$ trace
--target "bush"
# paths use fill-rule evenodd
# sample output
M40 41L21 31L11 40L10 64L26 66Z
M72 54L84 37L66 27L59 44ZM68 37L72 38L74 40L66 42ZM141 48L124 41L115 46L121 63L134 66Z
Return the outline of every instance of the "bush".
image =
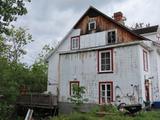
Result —
M105 105L105 112L108 112L115 113L119 112L116 106L115 106L111 104L107 104L109 105Z

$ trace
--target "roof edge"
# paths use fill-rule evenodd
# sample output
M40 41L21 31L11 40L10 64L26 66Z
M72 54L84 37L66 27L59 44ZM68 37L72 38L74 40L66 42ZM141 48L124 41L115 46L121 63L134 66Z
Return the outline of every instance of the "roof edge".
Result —
M89 7L82 15L79 19L73 26L71 29L66 35L60 42L54 50L52 51L47 55L46 54L45 61L48 61L50 57L54 54L64 41L72 31L74 28L85 15L91 8L95 10L100 14L104 16L104 17L108 19L112 22L116 24L129 32L134 35L144 40L149 40L149 39L137 34L133 32L131 31L133 30L131 30L125 26L123 25L122 25L114 20L110 17L106 15L94 7L93 6L89 6Z

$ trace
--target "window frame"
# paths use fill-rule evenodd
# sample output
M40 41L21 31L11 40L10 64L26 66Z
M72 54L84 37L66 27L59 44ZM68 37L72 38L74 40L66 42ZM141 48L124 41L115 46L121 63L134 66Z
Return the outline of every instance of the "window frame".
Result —
M80 81L70 81L69 84L69 93L71 97L72 95L72 84L78 84L79 87L80 85Z
M70 46L71 50L75 50L80 49L80 36L73 36L75 37L71 37L71 44L70 42L71 46L71 48ZM73 48L73 40L75 40L75 38L78 42L77 41L78 44L76 48Z
M90 18L88 24L88 30L91 31L96 29L96 20L94 18ZM91 24L94 24L94 28L92 30L91 28Z
M105 103L108 103L113 102L113 81L103 81L101 82L100 80L99 85L99 104L103 104L101 100L101 84L104 84L106 89L105 93L106 92L107 93L107 86L106 88L107 84L110 84L110 88L111 86L110 91L110 101L106 100L109 98L107 98L107 94L106 94L105 98L106 97Z
M106 33L106 44L113 44L117 43L117 29L110 29L112 30L108 30ZM110 32L115 32L115 42L113 43L108 43L108 33Z
M106 50L99 50L98 53L98 64L97 62L98 66L97 64L98 68L98 73L113 73L113 49L108 49ZM101 67L101 53L106 53L104 52L109 52L110 54L110 69L108 70L102 70Z
M148 72L148 52L145 50L143 50L143 65L144 71Z

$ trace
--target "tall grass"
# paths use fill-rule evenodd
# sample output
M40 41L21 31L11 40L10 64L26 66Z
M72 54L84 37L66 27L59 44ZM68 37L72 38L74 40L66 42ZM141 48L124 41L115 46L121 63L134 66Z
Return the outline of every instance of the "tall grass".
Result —
M110 106L110 110L109 107L104 109L107 111L105 112L111 113L115 113L113 114L107 114L103 117L100 117L96 116L96 112L100 111L100 110L99 106L97 106L93 108L89 113L85 113L85 114L75 112L68 115L61 115L57 117L52 118L49 120L160 120L160 110L143 112L138 113L135 115L134 116L126 115L117 111L114 107Z

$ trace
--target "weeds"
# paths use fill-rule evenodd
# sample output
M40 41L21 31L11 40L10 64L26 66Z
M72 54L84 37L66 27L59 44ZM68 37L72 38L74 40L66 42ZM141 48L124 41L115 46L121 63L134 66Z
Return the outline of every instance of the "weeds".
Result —
M141 112L137 114L135 116L123 115L125 114L118 112L120 111L117 111L116 107L112 105L107 105L103 106L104 109L106 113L115 113L113 114L107 114L103 117L99 117L95 114L100 111L102 106L98 106L98 105L91 109L92 110L88 113L84 114L76 112L72 113L68 115L61 115L57 117L55 117L49 120L159 120L160 116L160 112L159 110L155 111Z

